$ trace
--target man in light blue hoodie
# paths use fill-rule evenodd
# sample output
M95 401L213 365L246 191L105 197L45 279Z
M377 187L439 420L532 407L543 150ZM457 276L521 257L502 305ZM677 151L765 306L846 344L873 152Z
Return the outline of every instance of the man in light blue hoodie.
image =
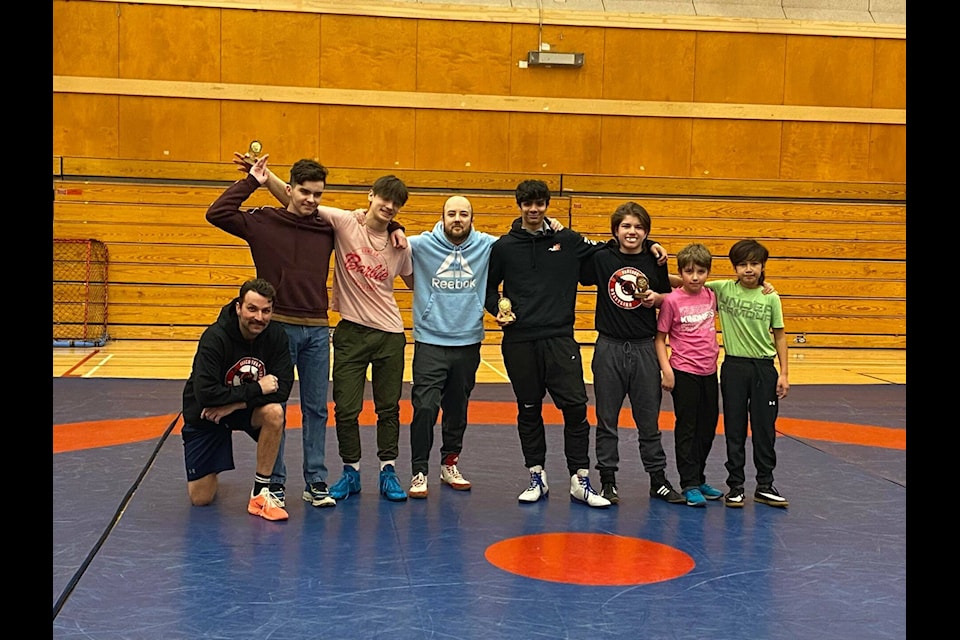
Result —
M472 484L460 474L458 463L466 427L469 397L473 389L480 360L480 346L484 336L484 300L491 247L497 238L473 229L473 210L469 199L454 195L446 201L441 219L432 230L408 238L412 251L414 274L413 327L414 347L411 401L413 410L410 432L413 476L408 494L410 498L427 498L427 479L436 423L442 408L441 435L441 480L456 490L469 490Z

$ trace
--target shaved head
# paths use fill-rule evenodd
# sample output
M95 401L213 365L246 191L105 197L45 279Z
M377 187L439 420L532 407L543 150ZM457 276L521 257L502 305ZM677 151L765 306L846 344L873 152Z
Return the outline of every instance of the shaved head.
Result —
M469 200L462 196L451 196L445 203L442 217L444 233L451 242L458 245L466 239L472 228L473 209Z
M444 212L455 210L464 210L472 214L472 205L466 197L460 196L453 196L448 198L444 205Z

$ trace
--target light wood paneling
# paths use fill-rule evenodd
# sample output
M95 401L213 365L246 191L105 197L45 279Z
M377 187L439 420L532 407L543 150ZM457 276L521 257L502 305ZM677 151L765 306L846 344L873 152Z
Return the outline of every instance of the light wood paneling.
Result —
M807 200L877 201L906 202L906 184L902 182L863 182L725 179L706 177L678 178L611 175L590 175L564 174L563 179L563 192L570 194L610 194L668 196L724 196L734 198L770 198L790 200L798 203Z
M474 94L509 95L511 86L510 68L516 64L511 55L511 24L490 24L426 20L417 22L417 80L416 91Z
M853 344L901 348L905 344L906 316L905 205L816 201L784 202L701 199L638 199L654 216L653 236L674 253L690 241L702 241L715 255L713 278L734 276L724 256L732 241L747 236L760 237L773 254L767 273L780 292L791 339L804 340L796 346L849 346ZM222 187L60 182L55 183L55 237L95 237L107 243L111 258L110 334L140 338L163 339L180 336L216 313L240 283L255 273L246 243L207 224L202 214ZM609 236L609 212L630 196L556 197L551 203L550 215L565 217L573 228L599 241ZM517 214L511 195L474 196L478 228L497 234L505 232ZM400 217L409 235L430 229L438 218L445 194L415 193ZM591 340L596 293L584 288L577 296L576 327L580 340ZM411 328L412 294L398 281L395 294L408 332ZM325 202L350 209L364 193L332 190L325 195ZM488 343L495 344L501 334L491 317L485 319ZM255 194L257 201L271 201L263 189ZM183 204L150 204L154 200ZM687 180L690 186L704 181Z
M858 125L838 123L803 123L785 122L783 126L780 178L790 180L855 181L869 181L869 128ZM905 155L901 160L905 163Z
M597 173L599 169L600 116L588 116L525 114L514 113L510 115L509 153L510 161L510 171L523 172L562 172L561 168L578 173Z
M200 161L229 158L238 137L256 136L296 157L319 157L328 165L380 168L459 169L474 156L488 170L579 172L677 176L719 175L747 179L821 174L833 179L905 181L905 160L895 157L905 145L905 37L876 26L849 34L780 22L777 28L722 19L654 19L606 15L598 22L561 10L543 25L543 39L557 51L582 50L591 62L579 69L521 69L517 64L540 40L533 9L485 11L441 5L370 12L359 6L285 4L268 6L158 3L63 2L55 1L54 153ZM511 114L499 137L509 136L510 165L505 167L491 145L469 138L460 142L466 152L444 164L442 153L427 153L438 108L480 121L487 113ZM749 122L754 119L784 126L805 122L854 126L850 135L820 131L812 146L791 149ZM548 147L559 131L563 147L516 158L517 148ZM658 156L634 150L637 138L666 149ZM529 123L544 141L534 145L514 122ZM568 116L601 117L601 131ZM258 114L257 125L239 125L246 110ZM687 127L663 121L690 122L690 143L678 138ZM876 147L865 164L860 157L866 140ZM120 102L87 102L97 93ZM897 133L876 133L870 126L880 124ZM290 50L297 50L296 65L286 63ZM112 103L119 115L103 118ZM196 106L184 117L184 100ZM314 111L318 124L302 123ZM708 148L715 133L718 150ZM177 140L197 141L181 148ZM728 131L726 121L739 123Z
M693 120L692 135L690 176L724 178L775 179L784 177L779 171L781 124L776 122L739 121L734 120Z
M216 161L221 159L220 146L220 104L205 100L121 97L119 104L119 158Z
M321 17L317 14L265 11L221 11L220 50L215 53L221 57L220 81L231 83L320 87Z
M270 155L270 166L284 164L287 171L281 175L286 179L289 175L289 166L301 158L311 158L326 163L317 154L320 144L320 107L316 105L290 104L283 105L229 101L222 101L220 115L223 134L219 160L232 163L234 152L246 153L250 141L256 139L264 141L264 152Z
M869 160L868 175L871 180L895 180L906 173L907 144L906 137L906 127L897 127L877 125L871 125L869 131Z
M221 10L211 8L174 6L148 6L140 4L118 4L120 16L119 29L119 76L123 78L148 78L156 80L181 80L215 82L221 81L220 71L221 53Z
M417 21L383 17L374 18L348 15L322 15L321 20L321 31L320 70L322 87L393 91L415 91L417 79Z
M621 100L644 100L678 102L694 101L694 65L697 35L693 32L683 31L666 31L606 29L603 65L603 98Z
M507 171L509 167L509 113L432 110L418 110L415 117L416 129L415 164L418 168L439 170L458 167L466 171ZM450 184L449 188L455 188L456 184Z
M905 40L878 40L874 42L875 47L872 96L872 107L885 108L906 109L906 73L907 65Z
M693 120L674 118L634 118L611 116L604 116L601 120L601 129L599 161L599 172L604 174L633 175L683 176L689 174Z
M70 94L53 94L53 148L58 150L61 154L74 156L115 157L119 154L119 97L113 96Z
M602 94L603 83L604 35L602 29L593 28L547 25L543 26L543 42L549 44L552 52L584 52L584 59L590 61L579 68L566 67L534 67L522 68L518 66L518 61L527 59L528 52L537 50L540 39L537 26L514 25L512 32L512 57L507 67L511 72L510 95L517 96L580 98L588 99ZM595 59L600 64L592 64Z
M320 129L319 156L325 165L384 168L414 168L416 131L415 110L383 108L322 106L320 110Z
M61 75L118 77L119 72L119 53L118 47L119 19L116 3L67 2L56 0L52 4L53 74Z
M696 38L695 85L694 100L701 102L761 104L784 104L784 72L786 35L770 35L717 33L699 33Z
M444 3L364 0L348 3L338 0L207 0L140 0L140 4L158 5L227 7L236 10L273 11L297 11L306 13L425 19L445 19L478 22L533 24L540 22L557 25L638 28L660 30L685 30L823 35L838 37L905 39L906 24L824 21L786 20L779 18L764 18L680 15L649 13L571 10L567 7L554 8L544 4L542 14L530 0L514 3L531 6L511 6L507 3L479 6L473 3L448 2Z
M866 39L813 36L802 37L787 36L784 101L787 104L807 105L864 107L871 105L871 95L873 87L874 43Z
M902 203L896 204L880 204L864 202L841 202L819 200L791 201L736 200L715 198L693 199L679 199L644 196L642 191L636 192L642 195L604 196L572 196L571 208L574 219L592 216L602 219L605 231L610 229L606 222L619 204L632 200L642 204L648 211L653 219L654 230L658 229L658 221L663 218L708 217L714 219L781 220L788 222L894 223L903 226L906 221L906 205ZM690 180L686 183L692 187L702 182Z
M65 201L96 200L106 202L138 202L152 204L198 204L206 206L216 198L228 184L242 177L234 164L225 161L210 163L161 162L75 157L61 158L63 173L71 179L55 183L57 199ZM520 180L542 179L554 193L560 194L561 186L560 174L460 171L437 171L404 169L396 172L413 192L405 210L422 198L428 199L438 212L446 197L417 190L474 191L471 197L498 203L504 201L505 195L476 195L485 191L511 193L506 198L512 209L516 206L511 194ZM329 203L329 198L341 198L346 191L337 187L368 187L385 172L378 169L361 169L330 166L324 203ZM266 204L271 202L264 189L253 192L248 202ZM278 177L289 178L290 164L269 164ZM133 185L123 182L108 182L109 179L140 180ZM160 184L144 184L146 180L174 181ZM189 184L196 181L215 182L205 186ZM98 180L87 180L95 175Z

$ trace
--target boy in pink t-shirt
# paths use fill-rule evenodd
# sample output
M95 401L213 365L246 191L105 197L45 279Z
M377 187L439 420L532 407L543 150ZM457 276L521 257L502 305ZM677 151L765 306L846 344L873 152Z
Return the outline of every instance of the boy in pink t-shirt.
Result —
M658 317L655 346L662 373L661 387L672 394L675 414L675 450L681 490L688 506L704 507L707 500L717 500L723 496L722 492L706 483L705 466L715 436L719 415L719 388L717 370L719 351L716 330L717 303L715 293L704 286L711 270L712 256L703 244L690 244L676 254L682 285L664 298ZM670 350L668 355L667 341L668 337Z
M398 455L399 425L399 405L405 359L404 350L406 341L400 312L394 296L394 280L398 275L412 290L413 273L410 245L401 249L394 246L387 230L388 225L398 214L408 197L407 188L399 178L389 175L378 179L368 194L369 205L361 223L353 212L331 207L317 206L317 215L333 226L336 245L336 259L331 305L342 316L333 334L333 394L339 451L344 467L342 477L329 488L330 496L339 501L361 491L360 474L361 447L359 425L367 368L371 367L371 381L377 421L377 456L380 464L379 491L387 500L404 501L408 497L397 479L395 466Z

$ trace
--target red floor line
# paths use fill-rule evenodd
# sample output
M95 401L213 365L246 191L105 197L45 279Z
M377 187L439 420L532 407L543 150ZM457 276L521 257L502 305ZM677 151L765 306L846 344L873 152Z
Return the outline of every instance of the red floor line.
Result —
M76 364L61 375L60 377L77 377L73 376L73 372L83 365L85 363L94 356L99 353L100 349L95 349L95 350L82 359Z

